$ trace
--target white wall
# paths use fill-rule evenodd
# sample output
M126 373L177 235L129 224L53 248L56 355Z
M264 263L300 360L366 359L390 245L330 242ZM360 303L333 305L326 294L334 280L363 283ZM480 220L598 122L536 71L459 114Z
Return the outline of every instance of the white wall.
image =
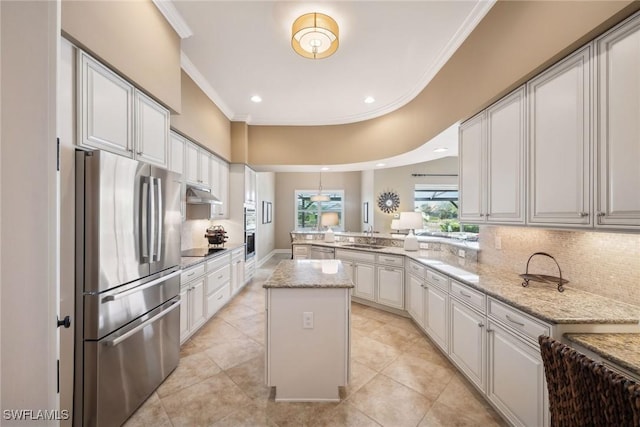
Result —
M272 215L274 216L276 211L275 196L275 173L271 172L262 172L257 174L256 180L257 182L257 204L256 208L257 218L256 241L256 254L257 262L260 263L275 249L275 223L272 218L272 223L263 224L263 202L272 202Z
M1 101L2 123L0 143L1 202L2 210L0 227L2 231L0 268L1 278L0 334L2 341L0 360L2 409L56 409L58 405L56 385L57 333L55 325L57 306L57 231L56 190L57 184L56 161L56 85L57 47L59 32L59 2L17 2L1 1L0 5L1 13L0 35L2 64L1 77L2 97ZM2 426L25 425L29 423L3 420ZM38 421L38 425L55 425L55 422Z

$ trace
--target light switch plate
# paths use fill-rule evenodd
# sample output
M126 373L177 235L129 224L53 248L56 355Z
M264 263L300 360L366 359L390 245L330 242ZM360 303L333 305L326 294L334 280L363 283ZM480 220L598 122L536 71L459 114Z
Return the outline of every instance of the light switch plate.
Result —
M464 250L463 249L459 249L458 252L458 256L462 258L465 258L466 255Z
M501 248L501 237L499 236L495 236L494 243L495 249L500 250Z
M419 245L420 249L427 249L429 248L429 244L427 243L420 243Z
M313 312L303 312L303 329L313 329L314 325L313 324Z
M313 238L313 236L309 234L305 235L305 238L308 240L312 240Z

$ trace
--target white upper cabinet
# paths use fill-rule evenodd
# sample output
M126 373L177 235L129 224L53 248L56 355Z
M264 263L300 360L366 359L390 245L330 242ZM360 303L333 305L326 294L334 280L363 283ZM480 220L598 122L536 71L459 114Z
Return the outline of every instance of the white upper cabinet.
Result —
M133 99L134 87L85 53L80 51L78 64L79 128L79 144L85 146L101 149L130 157L133 153Z
M194 144L190 142L186 142L185 151L184 173L186 182L192 184L200 184L199 179L199 148Z
M529 197L528 222L532 224L542 224L572 226L590 226L592 222L590 211L591 201L590 194L590 161L592 94L591 45L587 45L562 61L544 72L528 83L529 119Z
M198 154L199 162L198 160L199 168L199 181L202 186L207 187L211 187L211 162L212 156L206 151L200 149Z
M215 191L216 197L223 203L220 205L212 205L212 218L219 219L229 219L229 165L225 160L213 157L216 162L217 180L215 187Z
M459 172L460 220L473 223L524 223L524 168L526 133L525 94L524 87L519 89L461 125L459 133Z
M185 152L186 140L181 136L174 132L171 132L170 138L169 161L169 170L180 174L184 174Z
M596 157L595 195L596 227L620 227L635 228L640 227L640 16L636 16L606 34L596 41L596 46L599 98L598 109Z
M136 159L163 167L168 167L169 125L169 111L141 92L136 90L135 93L135 137Z
M256 188L256 172L247 166L245 166L245 202L250 203L256 203L257 199Z
M80 51L78 62L79 145L101 149L163 167L168 167L169 123L169 111L85 53Z
M484 222L485 205L484 200L485 183L484 176L484 160L486 133L486 112L483 111L461 125L459 131L459 195L460 199L459 216L460 220L475 223Z

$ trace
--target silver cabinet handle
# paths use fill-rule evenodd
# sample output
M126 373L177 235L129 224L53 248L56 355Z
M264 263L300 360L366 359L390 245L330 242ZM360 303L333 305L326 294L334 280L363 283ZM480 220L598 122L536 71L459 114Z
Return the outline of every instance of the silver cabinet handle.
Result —
M224 294L220 294L217 299L218 300L222 299L224 296Z
M154 286L160 283L168 280L180 274L182 272L179 270L170 274L156 279L143 285L124 291L111 295L105 296L102 300L103 304L105 302L114 301L136 293Z
M148 325L156 321L170 313L172 311L180 306L180 301L175 299L175 302L169 307L158 314L147 320L133 329L124 334L117 338L105 342L106 345L111 347L116 346L141 330Z
M580 216L582 217L586 217L589 216L589 213L585 212L580 212Z
M223 278L223 275L220 275L216 278L219 279Z
M140 156L144 153L140 151L139 151L135 153L139 156Z
M461 290L458 292L463 296L469 298L470 298L473 296Z
M483 328L485 326L484 323L480 322L479 324L478 322L478 327Z
M506 317L506 319L513 323L518 325L522 327L526 326L525 325L525 324L515 320L513 320L508 314L504 317Z
M187 274L187 277L193 276L195 273L195 271L191 271L193 272Z
M605 214L604 212L598 212L597 215L598 217L602 217L606 215Z

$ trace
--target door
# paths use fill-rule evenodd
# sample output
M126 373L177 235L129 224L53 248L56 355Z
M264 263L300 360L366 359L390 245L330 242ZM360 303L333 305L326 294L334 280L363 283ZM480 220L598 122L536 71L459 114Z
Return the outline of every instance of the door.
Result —
M528 219L530 223L588 226L592 223L590 216L590 158L592 98L591 93L591 47L588 45L543 73L528 83L529 119L529 202Z
M149 224L149 234L151 239L150 248L151 255L150 272L155 273L179 265L181 257L181 203L180 198L181 178L179 174L157 167L151 167L150 177L151 179L150 192L153 202L149 209L151 218L157 218Z

